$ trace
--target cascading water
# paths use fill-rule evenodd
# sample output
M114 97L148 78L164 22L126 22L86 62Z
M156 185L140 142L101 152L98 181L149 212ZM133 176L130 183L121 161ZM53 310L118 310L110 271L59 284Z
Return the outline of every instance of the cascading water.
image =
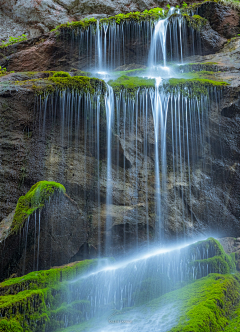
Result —
M85 70L89 70L102 73L111 70L122 70L121 66L132 64L145 65L150 54L149 64L150 68L153 63L161 64L165 68L168 61L175 61L182 62L185 57L192 55L201 53L201 43L199 43L199 33L189 26L179 11L172 7L167 13L165 19L162 19L157 22L153 20L139 20L114 21L109 22L104 20L97 21L95 26L94 24L85 29L78 28L70 30L62 29L61 37L67 40L71 39L71 45L79 48L79 67ZM189 43L192 47L186 47Z

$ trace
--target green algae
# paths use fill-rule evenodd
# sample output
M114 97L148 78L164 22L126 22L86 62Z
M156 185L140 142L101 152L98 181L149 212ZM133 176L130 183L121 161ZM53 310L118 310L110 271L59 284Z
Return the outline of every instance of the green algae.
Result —
M154 88L155 86L155 79L149 79L141 77L130 77L125 75L120 77L113 81L114 80L109 81L108 83L113 89L115 93L119 93L123 90L127 90L127 92L134 94L136 91L141 90L147 88Z
M44 206L46 201L55 193L65 193L65 189L63 185L55 182L44 181L40 181L34 185L26 195L19 198L11 227L11 232L17 232L22 226L27 218L32 214L38 209L42 209Z

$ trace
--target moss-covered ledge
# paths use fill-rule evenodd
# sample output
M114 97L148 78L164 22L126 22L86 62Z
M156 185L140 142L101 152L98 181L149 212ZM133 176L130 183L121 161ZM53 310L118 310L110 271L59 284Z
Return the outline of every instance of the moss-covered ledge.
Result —
M75 91L79 93L89 93L92 95L99 91L100 95L105 93L107 89L106 83L102 80L97 78L84 76L72 76L67 72L65 76L61 76L55 75L59 72L48 72L49 77L36 79L31 79L22 81L18 81L12 82L16 88L18 86L24 88L24 87L30 90L33 90L36 95L48 95L57 91L62 91L67 90L71 92Z
M68 319L72 315L81 315L81 309L90 305L85 301L76 301L68 306L66 303L68 299L68 282L96 268L98 260L85 260L85 261L74 263L44 271L33 272L20 278L13 278L0 283L0 331L13 332L37 332L53 331L65 325L61 318L68 314Z
M136 91L148 88L154 88L155 86L155 79L151 79L140 77L130 77L125 75L113 80L109 81L108 83L113 89L115 93L119 93L123 90L125 90L129 93L134 95Z
M131 12L126 14L120 13L120 14L99 20L99 24L100 26L106 24L111 24L115 23L119 25L123 23L124 22L128 22L132 21L136 22L149 21L154 21L165 18L167 17L168 11L169 9L164 10L164 9L158 7L150 10L146 10L142 12ZM89 18L91 19L85 19L78 21L70 22L57 26L55 29L51 30L57 33L58 33L62 30L85 30L92 26L96 29L97 23L97 19L93 18Z
M190 97L198 97L198 98L202 95L208 95L209 92L211 88L221 89L229 85L230 84L224 81L216 81L208 79L198 78L191 79L177 78L170 78L172 79L165 80L163 81L162 88L165 92L174 93L178 93L180 92L183 96Z
M34 185L26 195L20 197L17 204L16 209L10 231L11 232L17 233L24 224L27 218L29 218L35 211L44 207L46 202L49 201L50 197L57 193L65 193L66 191L63 185L59 183L46 181L40 181Z

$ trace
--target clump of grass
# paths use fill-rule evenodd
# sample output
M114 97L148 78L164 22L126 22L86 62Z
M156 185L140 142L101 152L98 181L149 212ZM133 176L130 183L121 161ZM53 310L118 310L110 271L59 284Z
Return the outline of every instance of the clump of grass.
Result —
M55 73L54 73L52 77L65 77L69 78L72 76L67 72L60 71Z
M0 48L4 48L10 45L21 42L27 40L27 35L23 34L23 35L16 37L9 37L9 40L5 42L3 41L0 46Z

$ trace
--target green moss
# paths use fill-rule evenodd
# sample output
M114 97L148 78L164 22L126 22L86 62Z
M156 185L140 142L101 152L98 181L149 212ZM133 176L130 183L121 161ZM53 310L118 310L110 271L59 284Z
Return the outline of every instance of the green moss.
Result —
M116 71L112 74L119 76L133 76L142 75L148 70L146 69L134 69L132 70L120 71Z
M9 37L9 40L5 42L4 41L0 44L0 48L4 48L10 45L21 42L27 40L27 37L24 33L23 35L16 37Z
M21 228L25 221L32 213L38 209L42 209L44 206L46 201L56 192L61 193L59 192L65 193L65 188L60 184L55 182L41 181L32 187L28 193L24 196L21 196L18 201L12 224L11 231L16 232Z
M106 83L102 80L95 78L91 78L84 76L76 76L72 77L50 77L43 82L42 80L37 80L33 81L33 88L36 94L41 95L53 93L54 91L58 90L62 91L68 89L71 91L75 90L75 91L87 93L94 94L96 90L100 90L102 93L106 93Z
M64 77L71 78L71 76L68 72L58 71L60 72L55 72L52 77Z
M112 16L108 18L101 19L99 22L100 25L107 24L113 24L111 23L121 24L124 22L129 21L133 21L137 22L149 20L147 21L154 21L167 16L168 10L164 10L161 8L154 8L150 10L146 10L143 12L131 12L126 14L122 14L122 13L115 16ZM76 30L81 29L79 30L84 30L88 29L90 25L94 27L96 27L97 23L97 20L93 18L89 19L84 19L80 21L73 22L59 25L54 29L52 31L59 33L60 30Z
M33 272L23 277L7 280L0 284L0 327L5 326L16 326L16 331L22 331L21 329L17 330L18 326L22 326L23 331L36 332L45 332L47 329L52 331L63 326L62 324L64 316L70 320L81 314L81 310L86 310L89 306L89 301L75 301L70 304L66 304L69 291L67 281L75 279L93 268L97 266L97 260L85 260L85 261L58 268L51 269L46 271Z
M239 302L239 292L240 288L239 284L240 280L239 276L212 274L207 277L201 279L188 286L185 287L170 295L182 300L181 310L182 314L177 326L172 329L171 332L197 332L204 331L202 332L223 331L221 330L228 325L228 318L234 310L234 306Z
M170 78L172 79L166 80L164 81L163 85L163 89L168 92L171 93L179 92L179 91L184 95L182 96L193 97L199 97L203 94L207 95L209 90L209 88L213 88L214 87L218 89L228 85L228 82L210 80L210 79L187 79L179 78L181 79L174 78Z
M137 90L147 88L154 88L155 86L155 79L148 79L140 77L134 77L122 76L117 79L118 80L112 81L114 80L109 81L108 83L113 89L115 93L118 93L124 89L128 91L127 92L131 93L135 93Z
M20 323L13 319L10 321L9 321L5 319L0 320L0 331L3 332L23 332L23 330L20 324Z
M87 72L79 70L71 70L69 71L73 71L73 76L82 76L91 77L92 76L91 72Z
M183 14L183 16L185 19L188 25L189 26L193 28L194 30L199 31L200 31L202 27L203 27L207 24L207 20L198 15L189 16L188 14Z

